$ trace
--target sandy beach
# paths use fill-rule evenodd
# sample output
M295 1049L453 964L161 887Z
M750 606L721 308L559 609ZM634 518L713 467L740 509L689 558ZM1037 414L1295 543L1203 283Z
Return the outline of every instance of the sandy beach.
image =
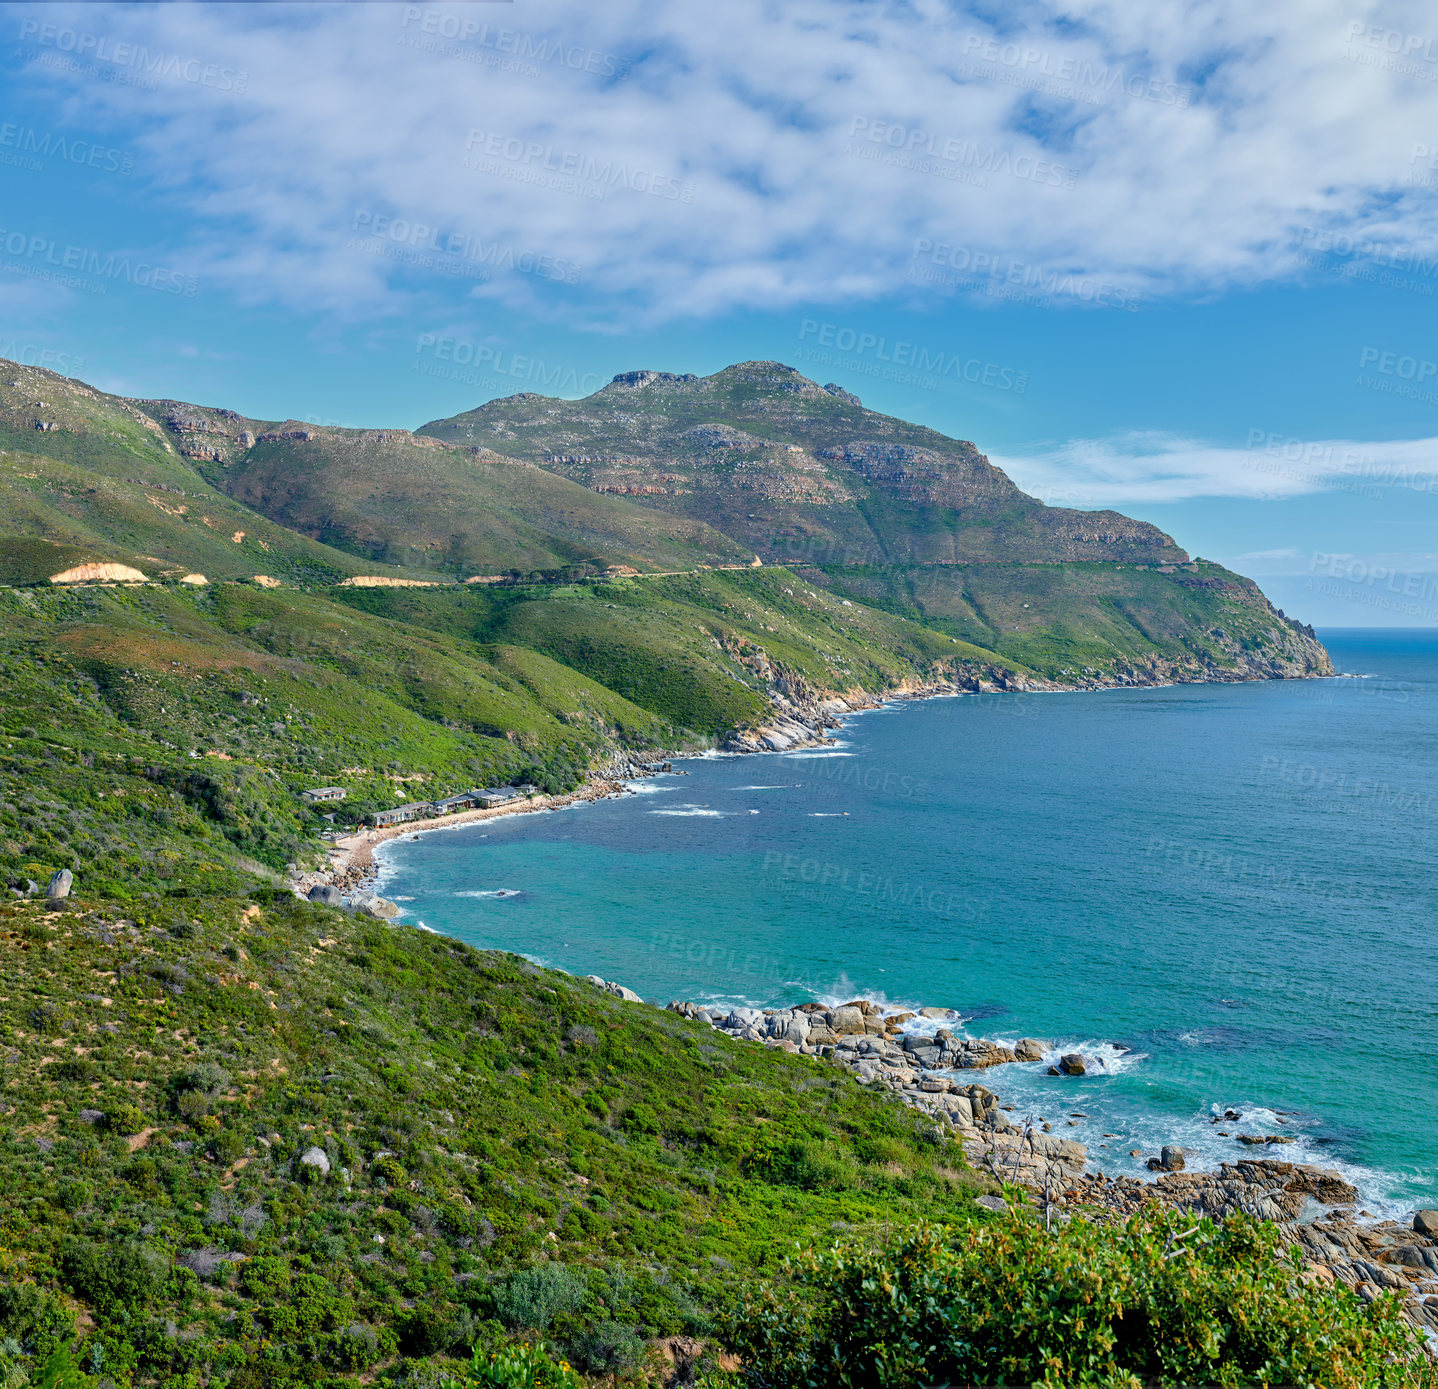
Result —
M296 876L293 881L296 891L303 896L315 885L330 884L345 892L355 891L369 884L376 876L375 851L384 842L424 831L455 828L500 817L557 809L625 794L623 782L607 778L590 782L572 792L561 795L539 795L518 803L483 809L472 809L381 828L367 828L335 841L330 849L331 866L324 870L311 870Z

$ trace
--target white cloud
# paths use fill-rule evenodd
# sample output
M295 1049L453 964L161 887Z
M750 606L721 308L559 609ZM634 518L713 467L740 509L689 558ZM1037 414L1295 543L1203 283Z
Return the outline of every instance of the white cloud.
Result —
M902 294L923 298L1037 283L1040 293L1156 296L1311 273L1330 232L1438 257L1437 177L1418 150L1438 129L1438 65L1407 42L1433 25L1424 5L1396 3L1374 29L1338 0L1207 0L1139 7L1084 0L1037 0L1006 11L999 27L940 0L730 0L722 9L650 0L555 0L543 10L482 6L12 6L26 72L66 118L141 150L158 199L190 219L192 268L246 296L369 314L469 282L460 260L381 234L376 255L353 243L385 216L477 250L501 259L478 294L520 297L538 312L593 295L612 313L694 314ZM117 58L117 42L142 46L146 56Z
M1133 432L1111 438L1074 440L1025 455L989 455L1019 486L1051 504L1093 508L1216 497L1274 500L1327 492L1343 492L1372 497L1394 488L1426 493L1438 492L1438 438L1377 442L1346 440L1302 440L1255 432L1248 448L1221 447L1157 432Z

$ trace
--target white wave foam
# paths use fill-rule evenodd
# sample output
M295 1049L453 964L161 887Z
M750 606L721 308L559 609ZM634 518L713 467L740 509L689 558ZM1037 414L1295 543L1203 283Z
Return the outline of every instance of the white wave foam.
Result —
M779 789L791 789L787 783L782 785L758 785L742 786L735 789L746 792L774 790Z
M673 784L664 784L660 785L647 780L623 782L626 791L638 795L658 794L675 791L680 788Z
M516 889L501 888L489 890L468 890L456 891L452 895L459 898L482 899L506 899L521 896L521 891Z
M679 807L648 811L647 814L659 816L684 817L725 818L732 813L694 805L685 805Z
M853 752L838 750L819 750L799 749L794 751L782 752L779 755L795 759L805 759L812 760L855 756Z

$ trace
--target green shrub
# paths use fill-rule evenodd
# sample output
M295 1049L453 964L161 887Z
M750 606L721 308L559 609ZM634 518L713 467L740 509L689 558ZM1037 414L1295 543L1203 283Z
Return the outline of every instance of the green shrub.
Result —
M757 1146L746 1164L749 1173L771 1183L809 1190L843 1190L855 1184L858 1177L857 1167L850 1152L837 1149L816 1139L782 1139Z
M646 1134L654 1134L660 1130L660 1123L657 1115L652 1106L641 1102L630 1105L623 1118L623 1127L628 1131Z
M240 1285L243 1291L251 1297L264 1300L282 1296L288 1292L291 1280L289 1267L284 1259L270 1256L249 1259L241 1266Z
M372 1179L381 1181L390 1188L403 1187L408 1180L408 1175L402 1164L391 1155L377 1160L370 1167Z
M70 1058L56 1064L52 1069L52 1076L55 1081L66 1084L87 1084L99 1078L99 1069L94 1063L82 1058Z
M209 1145L211 1154L220 1166L228 1166L244 1155L246 1148L245 1137L232 1128L224 1128L216 1135Z
M108 1131L124 1136L134 1135L142 1131L146 1125L145 1114L135 1105L125 1101L111 1106L105 1111L104 1124Z
M513 1346L487 1353L477 1349L470 1363L465 1368L460 1379L444 1379L441 1389L583 1389L583 1383L566 1362L553 1360L543 1344L533 1345L527 1342L520 1346Z
M170 1268L169 1262L158 1252L136 1241L120 1240L103 1245L87 1240L71 1238L64 1242L59 1265L67 1284L77 1297L101 1312L141 1304L156 1296L164 1285Z
M596 1322L569 1339L567 1347L571 1358L586 1374L614 1374L635 1369L642 1363L646 1345L630 1326L608 1319Z
M939 1383L1077 1386L1136 1389L1148 1384L1315 1384L1340 1389L1435 1389L1438 1372L1391 1298L1366 1306L1354 1294L1302 1282L1297 1263L1278 1258L1276 1228L1239 1216L1220 1225L1165 1212L1136 1215L1117 1228L1076 1219L1052 1234L1030 1219L977 1226L949 1234L923 1226L879 1248L851 1245L801 1256L786 1267L785 1282L747 1294L723 1330L753 1386L869 1385L900 1389Z
M588 1288L583 1279L561 1264L545 1264L537 1267L518 1271L492 1290L492 1300L496 1316L509 1328L544 1331L559 1314L578 1310Z
M38 1360L44 1359L68 1342L74 1333L74 1318L58 1297L31 1284L8 1282L0 1286L0 1335L18 1346L21 1354L33 1357Z

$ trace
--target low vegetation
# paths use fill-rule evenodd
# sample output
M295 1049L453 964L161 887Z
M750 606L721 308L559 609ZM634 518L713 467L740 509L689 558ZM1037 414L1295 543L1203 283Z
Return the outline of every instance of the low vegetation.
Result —
M880 1245L851 1241L789 1262L782 1280L746 1295L727 1322L727 1339L741 1354L750 1384L763 1389L817 1389L836 1384L908 1389L945 1384L1141 1389L1147 1385L1323 1386L1327 1389L1432 1389L1438 1377L1421 1335L1388 1299L1368 1307L1346 1289L1309 1285L1300 1275L1298 1258L1279 1258L1275 1229L1240 1215L1222 1224L1156 1208L1113 1227L1075 1219L1053 1233L1019 1206L1015 1218L949 1231L924 1225Z
M738 1043L674 1015L621 1001L582 981L426 933L348 916L274 892L247 902L161 897L119 908L73 900L64 911L14 903L0 917L4 1113L0 1144L7 1194L0 1230L8 1289L0 1295L0 1331L9 1365L27 1372L76 1342L75 1365L118 1383L336 1384L382 1369L391 1380L428 1384L423 1365L541 1338L584 1374L639 1371L658 1337L713 1337L714 1314L786 1250L922 1217L962 1221L981 1182L920 1116L811 1061Z
M289 875L323 860L328 821L484 784L527 782L561 793L619 756L704 748L768 718L775 698L890 691L935 680L1114 676L1157 659L1229 668L1248 658L1319 669L1323 653L1240 578L1187 558L1162 533L1122 517L1061 512L1024 497L971 446L883 416L770 362L704 379L629 378L578 408L528 395L434 426L429 437L270 423L169 401L127 401L33 368L0 367L0 1143L0 1387L493 1386L998 1383L1430 1384L1387 1307L1297 1284L1261 1230L1239 1224L1189 1239L1157 1222L1045 1232L975 1204L985 1182L939 1128L822 1062L747 1045L527 962L297 900ZM96 560L138 568L151 583L52 587L51 575ZM74 899L36 900L60 869L75 874ZM301 791L341 785L344 801L310 807ZM351 587L355 575L418 581L423 587Z

